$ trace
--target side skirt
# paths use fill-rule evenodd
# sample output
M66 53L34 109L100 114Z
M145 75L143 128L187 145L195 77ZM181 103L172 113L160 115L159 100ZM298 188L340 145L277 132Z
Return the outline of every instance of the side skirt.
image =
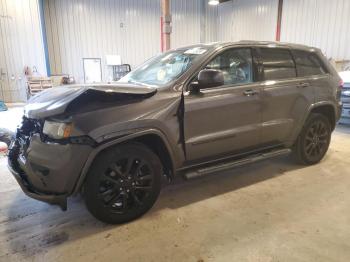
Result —
M228 170L237 167L263 160L283 155L288 155L291 151L291 149L285 149L277 149L260 153L253 154L245 157L232 160L227 160L227 161L201 167L194 169L186 170L183 174L186 179L191 179L199 177L210 174L216 172Z

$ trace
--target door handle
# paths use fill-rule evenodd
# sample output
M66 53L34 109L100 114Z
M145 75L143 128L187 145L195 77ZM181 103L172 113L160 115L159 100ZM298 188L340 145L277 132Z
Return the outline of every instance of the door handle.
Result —
M302 82L298 84L297 87L300 88L305 88L310 86L310 83L304 82Z
M242 93L246 96L252 96L257 94L258 92L254 90L250 89L246 90Z

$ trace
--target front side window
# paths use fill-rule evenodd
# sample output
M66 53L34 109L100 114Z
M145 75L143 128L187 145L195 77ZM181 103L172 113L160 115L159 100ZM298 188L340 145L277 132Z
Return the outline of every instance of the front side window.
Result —
M318 57L313 53L302 51L295 50L293 53L296 62L297 68L297 73L299 77L310 76L315 75L319 75L327 73L326 69L324 67Z
M249 83L253 82L252 57L250 48L246 48L238 49L236 48L225 51L217 56L210 62L204 67L207 69L214 69L222 71L224 75L224 84L227 85L242 84Z
M273 80L286 79L296 77L296 73L295 66L293 59L289 50L285 49L267 48L260 48L260 52L262 63L264 70L264 80Z
M157 56L151 59L119 80L121 82L133 83L147 85L158 86L162 86L174 80L182 75L203 55L209 50L203 47L202 47L196 47L192 48L171 51Z

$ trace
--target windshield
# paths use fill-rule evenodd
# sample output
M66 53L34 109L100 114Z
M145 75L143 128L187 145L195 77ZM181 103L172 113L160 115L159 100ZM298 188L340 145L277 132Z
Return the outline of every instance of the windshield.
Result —
M160 86L164 85L179 77L190 68L199 57L207 51L207 49L201 47L189 48L191 49L176 50L161 54L149 60L142 65L125 76L118 81L122 82L135 83L151 85Z

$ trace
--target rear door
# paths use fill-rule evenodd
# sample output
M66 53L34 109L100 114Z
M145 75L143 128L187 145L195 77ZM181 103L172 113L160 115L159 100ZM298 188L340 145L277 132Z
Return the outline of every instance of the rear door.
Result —
M333 100L336 98L334 94L334 89L329 87L334 86L334 82L330 79L330 75L328 70L319 57L317 53L313 52L298 50L293 50L292 52L296 63L297 69L297 74L299 79L304 79L308 81L313 89L315 93L315 101L333 101L336 103L338 102ZM336 85L339 85L338 79L337 77Z
M258 48L258 53L260 57L260 64L263 70L262 81L263 91L262 98L263 102L262 109L262 143L265 145L277 145L285 143L292 139L297 127L303 119L310 105L314 99L314 92L308 77L297 77L296 65L291 52L288 48L277 48L273 47L269 48Z
M261 107L260 86L255 83L253 71L253 62L252 53L250 48L234 48L223 51L210 61L205 67L212 69L220 70L224 73L225 85L213 88L203 89L198 94L189 94L185 96L185 117L184 121L186 150L187 154L187 160L197 160L207 158L218 158L219 156L238 151L247 150L258 145L260 141L261 123Z

